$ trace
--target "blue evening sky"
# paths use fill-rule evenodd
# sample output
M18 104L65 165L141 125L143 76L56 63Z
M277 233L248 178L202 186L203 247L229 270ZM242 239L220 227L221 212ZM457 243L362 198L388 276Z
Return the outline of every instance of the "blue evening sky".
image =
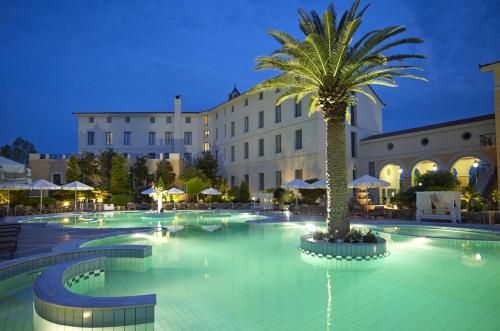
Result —
M76 120L71 112L94 111L173 111L173 95L182 93L185 112L205 110L225 100L235 82L242 92L272 73L254 72L255 56L271 53L278 45L265 31L270 27L299 36L296 8L324 10L328 1L268 0L169 1L165 0L131 1L73 0L1 0L0 5L0 144L10 143L17 135L31 140L40 152L59 153L76 151ZM388 131L493 112L493 76L479 72L478 64L500 60L500 2L496 0L464 1L440 0L372 0L364 22L364 31L396 24L407 25L409 35L423 38L427 42L418 50L429 58L423 64L428 83L417 81L400 81L399 89L375 88L386 104L384 112L384 130ZM338 13L347 7L352 1L336 0Z

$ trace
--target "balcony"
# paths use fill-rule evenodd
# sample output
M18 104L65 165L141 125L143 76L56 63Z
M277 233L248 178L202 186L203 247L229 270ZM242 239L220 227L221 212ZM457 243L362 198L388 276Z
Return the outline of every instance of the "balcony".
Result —
M483 148L491 147L495 145L496 143L496 134L494 133L488 133L490 134L485 134L479 135L480 143L480 147Z

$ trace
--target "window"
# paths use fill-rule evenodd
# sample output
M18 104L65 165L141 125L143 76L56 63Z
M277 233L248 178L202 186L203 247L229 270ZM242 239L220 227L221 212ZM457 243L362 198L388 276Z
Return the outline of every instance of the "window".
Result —
M282 175L281 171L276 171L275 174L275 186L276 188L280 188L282 184Z
M217 121L218 117L218 113L219 112L215 113L215 118Z
M130 117L126 116L128 117L125 117L125 123L130 123Z
M350 124L353 126L357 126L357 105L352 105L350 108Z
M303 173L302 169L295 169L295 179L298 179L302 180Z
M184 132L184 145L192 145L192 132Z
M425 138L421 139L421 145L425 146L428 145L429 141L429 140L428 138Z
M209 124L209 119L208 115L204 115L203 118L203 122L204 126L208 126Z
M203 145L203 151L207 152L208 151L210 150L209 142L204 142Z
M302 149L302 129L300 129L295 131L295 150L299 150Z
M357 169L355 165L352 171L352 180L353 180L357 179Z
M228 136L227 135L227 126L228 125L224 124L224 137Z
M204 130L203 135L204 138L207 139L209 138L209 130Z
M62 175L59 173L56 173L52 174L52 182L57 185L61 185L62 183Z
M295 117L300 117L302 114L302 102L299 102L295 104Z
M192 160L192 154L187 152L183 154L183 157L185 161L189 164L191 164Z
M171 124L172 122L172 117L168 116L167 118L166 116L166 122L167 124Z
M263 128L264 126L264 112L262 111L260 111L258 117L258 128Z
M276 88L275 91L275 93L280 93L281 91L281 89L280 88Z
M106 116L106 123L112 123L112 117L108 116L107 118Z
M234 112L234 105L232 105L231 108L231 112Z
M244 106L248 106L248 99L245 99L244 104Z
M191 117L186 117L185 119L185 123L188 124L192 123L191 122Z
M230 134L232 138L235 134L235 123L233 120L230 125L231 125L230 128Z
M156 159L156 154L154 153L148 153L148 159Z
M245 134L247 132L249 132L249 118L250 117L246 116L244 118L244 130Z
M230 179L231 187L234 187L235 185L235 176L231 176Z
M280 123L281 121L281 105L279 105L275 107L275 123Z
M172 144L173 146L173 132L165 132L165 145L171 146Z
M130 145L131 143L131 132L127 132L129 131L125 132L124 131L123 140L123 144L126 145Z
M357 133L355 132L351 132L351 157L357 157Z
M87 133L87 145L92 146L90 145L94 145L95 141L95 133L91 131L90 131L88 132Z
M263 191L264 189L264 173L259 173L259 191Z
M153 124L155 123L155 117L150 117L150 123Z
M258 141L258 156L264 156L264 139L262 138L261 137Z
M149 145L156 145L156 132L149 132L148 135L148 141Z
M218 151L216 148L215 153L215 159L218 160Z
M369 161L368 166L368 174L371 176L375 177L375 162L373 161Z
M281 134L279 134L275 136L275 153L281 153L282 149L282 142L281 144L282 139L280 138L282 138Z
M107 146L108 145L112 145L113 143L113 136L112 132L106 132L105 141Z
M263 98L263 92L260 92L259 95L259 100L262 100Z
M230 151L231 155L230 158L231 162L234 162L235 160L235 147L233 146L231 146L231 153Z
M94 117L89 117L88 121L90 122L88 123L92 123L90 124L94 123Z
M218 139L219 133L218 128L216 128L215 135L215 139Z
M246 142L244 144L244 159L248 159L249 157L249 144L250 143Z
M249 174L245 174L244 176L244 180L248 185L249 183Z

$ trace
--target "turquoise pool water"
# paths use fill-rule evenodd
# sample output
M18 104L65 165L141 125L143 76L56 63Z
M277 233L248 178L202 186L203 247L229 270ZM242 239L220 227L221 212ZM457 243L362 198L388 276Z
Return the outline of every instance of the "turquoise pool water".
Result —
M171 226L202 225L206 226L213 225L221 225L229 223L238 223L253 220L259 220L266 219L267 217L246 212L228 211L208 210L206 211L168 211L161 214L141 212L109 212L89 214L72 216L43 218L32 218L23 222L45 222L51 224L58 224L65 227L84 228L123 228L146 227L156 227L159 221L162 226Z
M421 237L404 237L386 233L381 235L388 240L390 256L376 261L340 261L315 258L298 251L299 236L306 232L306 224L286 223L264 224L228 223L211 231L198 226L187 226L177 232L147 233L99 239L85 245L90 246L117 244L148 244L153 246L152 268L144 272L107 272L104 288L86 293L95 296L114 296L157 293L155 330L421 330L500 330L500 315L497 308L500 303L500 245L482 245L482 241L464 241L461 246L437 244L437 239ZM0 300L0 330L12 330L3 327L15 326L14 330L30 330L32 305L29 286Z

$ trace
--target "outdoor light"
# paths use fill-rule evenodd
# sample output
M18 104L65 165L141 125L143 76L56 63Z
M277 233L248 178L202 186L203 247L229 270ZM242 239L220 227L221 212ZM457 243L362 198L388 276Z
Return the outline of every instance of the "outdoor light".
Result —
M91 317L91 313L90 311L86 311L84 312L83 313L83 318L87 318Z
M435 171L433 172L437 171L438 168L436 163L434 163L434 165L432 167L432 171Z
M62 205L65 207L68 207L70 205L69 201L64 201Z
M402 168L398 168L400 169L398 170L400 174L403 173L403 169Z
M422 183L418 183L418 186L422 186Z
M476 168L480 165L479 164L478 160L475 160L472 165L475 169Z

